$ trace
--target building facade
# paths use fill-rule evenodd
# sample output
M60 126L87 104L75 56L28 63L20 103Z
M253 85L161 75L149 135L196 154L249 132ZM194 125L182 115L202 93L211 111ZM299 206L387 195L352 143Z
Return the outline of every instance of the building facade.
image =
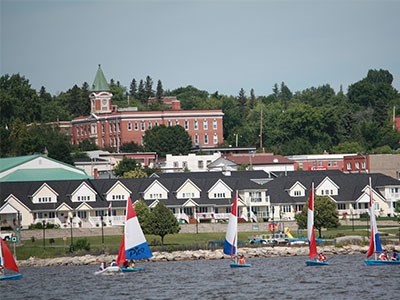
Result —
M110 147L119 151L119 148L123 143L132 142L143 145L143 139L145 132L155 126L164 125L168 127L178 125L183 127L192 139L193 145L203 148L215 147L223 142L223 114L222 110L181 110L179 105L174 101L175 104L170 106L175 110L153 111L139 111L135 108L130 108L120 109L116 106L112 104L112 94L100 66L99 65L89 98L91 105L91 112L90 116L84 116L76 118L72 121L72 144L78 144L85 140L89 140L93 142L101 148ZM166 98L170 102L171 98Z

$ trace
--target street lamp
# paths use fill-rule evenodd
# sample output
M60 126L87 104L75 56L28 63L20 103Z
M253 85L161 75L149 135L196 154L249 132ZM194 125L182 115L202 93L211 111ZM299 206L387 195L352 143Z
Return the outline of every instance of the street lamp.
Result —
M46 221L44 220L42 221L43 227L43 248L45 248L45 235Z
M354 233L354 206L353 204L351 211L352 225L352 230Z
M101 215L100 218L101 222L101 226L102 240L102 253L104 256L105 252L104 237L103 221L103 215Z
M73 218L71 215L70 220L70 227L71 241L70 245L69 252L72 253L74 249L73 244L73 233L72 224Z

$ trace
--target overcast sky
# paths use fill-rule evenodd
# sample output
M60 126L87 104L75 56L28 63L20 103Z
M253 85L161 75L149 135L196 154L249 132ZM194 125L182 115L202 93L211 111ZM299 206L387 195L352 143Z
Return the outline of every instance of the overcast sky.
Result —
M19 73L27 78L37 91L43 85L51 94L57 94L85 81L92 85L97 68L100 63L108 82L112 77L128 88L133 78L139 81L149 75L155 83L160 79L165 89L173 89L183 86L191 85L212 93L218 90L220 94L237 95L242 87L248 95L252 87L257 95L270 95L274 84L284 82L293 92L329 83L337 92L341 84L345 90L349 85L365 77L369 69L386 69L393 75L395 88L400 90L400 0L384 1L321 1L302 0L274 1L237 0L229 1L173 0L56 1L41 1L1 0L1 75Z

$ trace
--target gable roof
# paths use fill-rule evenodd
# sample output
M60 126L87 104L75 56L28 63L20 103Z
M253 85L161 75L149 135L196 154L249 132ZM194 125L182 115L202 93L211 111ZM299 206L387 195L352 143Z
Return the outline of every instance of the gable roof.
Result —
M256 154L231 154L227 156L228 159L234 162L239 165L264 165L285 164L294 165L294 161L290 160L287 158L281 155L277 155L264 153L258 153Z
M0 173L20 165L24 163L32 160L36 158L42 156L38 154L34 155L23 156L4 158L0 158Z
M54 168L50 169L23 169L17 170L10 174L5 176L0 179L1 182L10 182L31 181L38 181L61 180L78 180L91 179L91 176L81 174L60 168Z

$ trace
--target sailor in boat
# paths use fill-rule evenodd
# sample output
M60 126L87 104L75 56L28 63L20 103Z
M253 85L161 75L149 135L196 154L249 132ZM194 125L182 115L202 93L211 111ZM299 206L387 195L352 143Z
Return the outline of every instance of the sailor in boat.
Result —
M317 258L317 261L322 262L326 262L327 260L327 258L323 252L319 253L319 254Z
M105 262L102 262L99 268L100 271L104 270L106 267L106 266Z
M378 259L381 260L386 260L384 261L388 260L388 257L387 250L383 250L383 252L379 255Z
M0 276L4 275L3 267L0 263Z
M117 264L114 258L110 265L110 266L114 267L112 266L117 266Z
M132 269L135 267L135 262L132 260L130 260L129 264L129 268Z
M400 256L399 252L395 249L393 251L393 256L392 254L391 260L397 261L400 260Z
M241 264L246 264L245 258L243 254L242 253L239 257L238 263Z

